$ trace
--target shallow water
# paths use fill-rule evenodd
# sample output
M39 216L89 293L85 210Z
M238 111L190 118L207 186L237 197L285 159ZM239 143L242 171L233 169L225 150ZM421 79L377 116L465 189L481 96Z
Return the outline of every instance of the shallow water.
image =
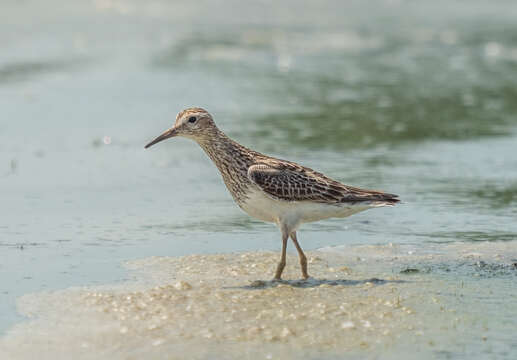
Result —
M331 220L302 227L299 237L305 250L339 247L372 256L367 270L344 255L340 261L355 271L341 276L346 281L409 276L417 280L400 284L417 300L420 286L428 281L434 293L442 287L454 294L460 291L469 311L461 316L506 319L514 309L512 258L489 260L492 246L510 255L517 246L516 92L513 80L517 71L516 6L508 1L432 2L417 1L333 2L263 2L259 4L104 0L88 2L2 2L0 14L0 140L0 182L2 206L0 223L0 331L8 335L1 342L8 349L26 336L31 325L44 333L59 316L44 306L46 299L59 299L76 317L85 318L96 308L75 289L42 296L41 291L107 284L124 293L132 276L123 265L128 260L155 269L154 287L169 284L168 276L157 281L160 271L180 278L194 276L188 272L174 275L172 265L185 261L184 255L221 253L226 261L214 264L212 256L205 259L215 269L191 281L194 291L204 275L211 284L206 291L215 293L221 283L211 278L213 271L225 271L228 262L244 268L241 252L263 266L259 279L268 280L280 247L279 234L273 226L251 220L234 205L216 171L196 145L180 138L143 151L143 145L173 123L176 112L189 105L203 106L213 113L219 126L242 143L272 155L297 161L352 185L398 193L405 203L390 209L375 209L344 220ZM390 354L417 350L445 358L475 357L480 350L499 358L513 358L517 353L515 342L506 337L516 323L481 318L477 323L490 323L489 337L480 326L470 328L458 343L438 334L438 326L424 332L420 342L394 336L379 343ZM476 245L484 262L502 270L489 276L475 276L475 264L458 266L462 256L444 258L432 266L419 257L412 263L387 261L383 246L389 243L419 251L437 246L440 253L451 251L450 243L467 252ZM386 299L393 284L375 284L370 290L346 283L329 295L328 306L338 305L337 296L359 302L375 297ZM31 292L30 301L45 317L7 331L26 318L16 310L16 299ZM431 302L421 301L416 322L439 313ZM255 277L238 272L225 278L230 286L242 286ZM294 292L296 299L310 290L289 285L257 290ZM341 345L364 356L360 343L367 340L357 335ZM128 335L120 342L115 331L112 346L132 346L139 340ZM417 326L399 312L393 326ZM342 354L336 347L316 349L328 358ZM451 295L442 301L457 310L459 300ZM153 267L153 256L165 256L163 267ZM433 326L454 321L450 314L437 319ZM398 274L406 265L419 270L418 274ZM437 335L440 346L421 345ZM319 278L329 278L327 270L315 268ZM32 349L26 347L15 354L21 358ZM479 302L477 291L491 291ZM69 350L78 345L71 333ZM329 333L343 322L328 324ZM101 326L106 318L94 318ZM444 270L425 272L428 267ZM351 320L357 328L361 319Z

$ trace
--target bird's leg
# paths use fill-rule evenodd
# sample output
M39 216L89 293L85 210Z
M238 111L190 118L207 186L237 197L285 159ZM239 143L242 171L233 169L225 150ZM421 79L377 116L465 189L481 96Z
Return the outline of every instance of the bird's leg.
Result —
M283 231L282 232L282 250L281 259L277 266L276 273L274 279L275 280L281 280L281 275L283 271L286 264L286 252L288 237L289 237L287 232Z
M305 279L309 278L309 276L307 272L307 259L304 253L297 240L296 232L292 232L290 236L298 252L299 256L302 274L303 278Z

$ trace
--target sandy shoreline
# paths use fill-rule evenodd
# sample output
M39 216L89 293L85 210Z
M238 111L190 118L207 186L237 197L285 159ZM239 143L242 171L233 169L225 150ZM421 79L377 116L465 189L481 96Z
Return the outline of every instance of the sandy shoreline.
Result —
M329 248L311 252L309 268L313 278L307 281L298 280L297 257L291 253L284 282L273 282L268 279L279 254L268 252L147 258L126 264L135 276L135 281L128 284L93 288L74 288L55 292L26 295L19 300L19 308L29 319L10 330L0 341L0 354L7 359L30 359L37 353L41 359L77 358L117 359L158 358L176 359L186 358L204 359L213 358L232 359L243 358L325 358L365 356L369 358L411 358L416 352L425 359L447 354L460 358L477 354L509 356L517 344L506 331L516 325L515 319L504 322L510 297L517 298L517 292L511 285L517 274L517 252L510 243L474 243L430 244L418 248L410 246L364 246Z

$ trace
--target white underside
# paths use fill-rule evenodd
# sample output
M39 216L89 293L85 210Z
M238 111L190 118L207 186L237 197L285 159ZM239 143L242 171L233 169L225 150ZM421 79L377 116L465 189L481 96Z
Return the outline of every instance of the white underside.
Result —
M253 217L263 221L276 223L290 233L296 230L301 224L335 217L339 218L343 218L368 209L374 207L384 206L387 204L379 203L355 204L347 204L343 203L337 204L329 204L307 201L286 201L274 199L258 189L253 189L247 200L239 206L248 214Z

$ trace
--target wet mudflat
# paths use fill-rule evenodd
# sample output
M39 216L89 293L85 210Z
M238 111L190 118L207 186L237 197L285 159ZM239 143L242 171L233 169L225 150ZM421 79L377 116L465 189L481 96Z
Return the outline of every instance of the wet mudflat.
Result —
M43 359L90 358L93 350L99 359L136 359L142 356L176 359L240 359L297 359L358 357L375 358L433 358L483 356L510 359L517 343L511 331L517 324L511 315L517 294L514 284L517 278L517 251L507 244L482 243L468 245L453 243L418 248L394 245L329 248L309 253L311 279L298 281L297 257L289 256L285 281L271 281L266 275L274 268L278 254L265 252L144 258L126 264L135 278L126 284L87 288L76 288L48 293L27 295L20 300L20 310L31 319L12 329L0 343L5 358L28 359L36 352Z

